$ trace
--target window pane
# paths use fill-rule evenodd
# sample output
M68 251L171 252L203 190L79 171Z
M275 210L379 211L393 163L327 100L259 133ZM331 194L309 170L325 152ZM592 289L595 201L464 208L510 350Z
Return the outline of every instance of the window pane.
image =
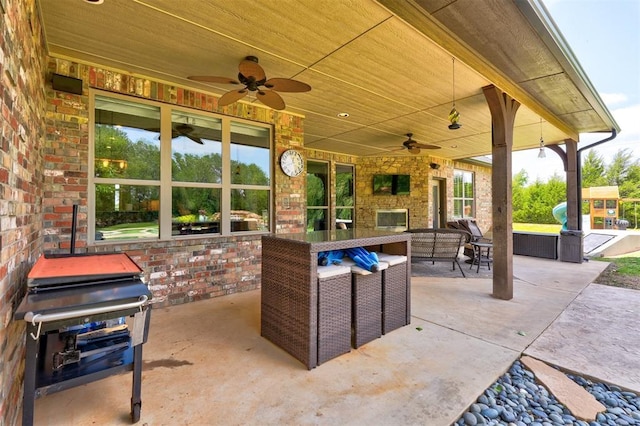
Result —
M324 230L328 229L326 217L327 217L327 209L308 209L307 212L307 231L313 231Z
M266 185L270 185L270 132L268 128L253 126L248 124L233 122L231 126L231 175L233 184Z
M147 238L159 238L158 220L159 214L159 186L139 186L112 184L97 184L95 188L96 210L96 240L109 240Z
M126 178L152 180L160 180L160 113L159 108L127 101L96 96L95 105L95 145L94 149L95 165L94 176L104 178Z
M460 199L455 199L454 202L454 217L463 217L463 201Z
M233 232L238 231L269 231L269 190L232 189L231 194L231 229Z
M617 201L615 200L606 200L605 204L607 209L615 209L616 207Z
M172 235L181 235L211 233L220 233L220 212L221 188L206 188L172 187Z
M328 193L327 189L328 179L328 163L320 163L309 161L307 164L307 206L328 206Z
M345 228L343 227L349 228L353 228L353 209L345 208L340 209L336 209L336 229Z
M474 173L469 171L455 170L454 173L454 217L460 218L465 217L474 217L474 203L475 199L474 190Z
M177 182L221 183L222 165L221 120L189 113L172 112L172 181Z
M464 217L474 217L473 206L473 200L465 200L464 203Z
M454 197L459 198L463 197L463 176L461 172L455 170L454 175Z
M353 206L353 167L344 165L336 165L336 206Z
M467 198L473 198L474 196L473 174L473 173L469 172L465 172L464 175L464 197Z

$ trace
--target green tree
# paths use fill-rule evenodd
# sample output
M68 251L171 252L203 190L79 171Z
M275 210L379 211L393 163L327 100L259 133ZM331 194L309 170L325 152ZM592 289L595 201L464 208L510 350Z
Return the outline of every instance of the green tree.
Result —
M526 186L528 179L524 170L514 176L512 185L513 191L513 221L520 223L530 223L553 224L557 223L552 213L553 208L560 203L566 201L566 183L555 173L546 183L538 180L531 185Z
M594 150L590 150L583 162L582 167L582 187L585 188L597 186L603 186L607 185L605 174L605 164L603 158Z
M608 166L605 173L607 184L613 186L622 186L627 180L627 176L629 172L629 168L634 164L633 159L633 154L628 148L626 149L618 150L614 155L611 162Z
M526 202L526 188L528 180L528 175L524 169L522 169L512 178L512 208L513 222L522 223L526 222L526 212L523 210Z
M198 155L174 153L172 161L172 180L175 182L189 182L212 183L217 183L221 182L221 176L222 162L220 154L211 154L202 156Z

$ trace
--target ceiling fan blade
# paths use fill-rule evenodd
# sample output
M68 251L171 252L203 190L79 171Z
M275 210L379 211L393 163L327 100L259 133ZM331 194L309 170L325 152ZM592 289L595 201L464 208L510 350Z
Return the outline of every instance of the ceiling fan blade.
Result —
M247 95L248 91L245 89L238 90L233 90L226 93L219 99L218 104L221 106L225 106L233 103L241 99Z
M418 143L414 143L414 145L413 146L417 148L433 150L437 149L441 149L441 147L439 146L427 144Z
M194 81L205 82L209 83L232 84L240 84L239 82L233 79L228 77L214 76L188 76L187 78Z
M277 93L273 91L267 90L263 91L261 90L256 93L257 99L266 105L273 109L277 110L281 110L285 108L285 104L281 96Z
M306 92L311 90L311 86L305 83L296 80L283 78L271 78L264 83L264 86L268 88L276 91L285 92Z
M192 132L194 129L191 125L184 123L179 123L174 126L176 131L183 135L186 135Z
M191 136L187 134L184 134L182 135L188 138L194 142L199 144L204 145L204 143L201 138L193 136Z
M249 59L244 59L239 65L239 70L242 75L246 77L253 77L257 81L263 80L267 77L263 69L258 63L256 58L256 61Z

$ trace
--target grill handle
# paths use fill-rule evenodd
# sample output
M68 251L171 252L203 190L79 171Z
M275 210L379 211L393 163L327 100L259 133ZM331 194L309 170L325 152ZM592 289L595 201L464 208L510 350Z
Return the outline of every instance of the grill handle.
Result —
M37 340L40 334L42 323L62 320L85 316L95 315L110 312L135 308L141 308L148 300L148 295L141 295L137 301L124 304L107 306L77 310L48 314L35 314L32 312L27 312L24 317L24 321L31 322L33 326L39 325L37 335L31 333L31 337L35 340Z

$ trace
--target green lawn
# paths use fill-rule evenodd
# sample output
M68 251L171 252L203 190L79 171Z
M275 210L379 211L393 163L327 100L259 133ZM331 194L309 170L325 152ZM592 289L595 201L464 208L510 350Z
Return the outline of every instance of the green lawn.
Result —
M623 275L640 276L640 257L628 257L608 258L604 257L602 258L594 258L594 260L603 261L608 262L615 263L617 269L617 273Z

